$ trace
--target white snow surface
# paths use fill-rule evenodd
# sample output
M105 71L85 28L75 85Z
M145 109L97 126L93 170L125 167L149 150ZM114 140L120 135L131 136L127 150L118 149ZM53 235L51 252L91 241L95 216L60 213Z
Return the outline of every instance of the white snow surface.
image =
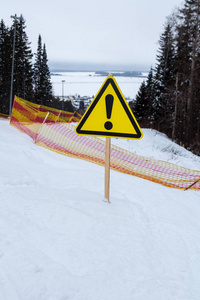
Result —
M200 192L171 189L152 182L111 170L110 205L104 200L104 168L88 162L63 156L35 145L30 137L20 132L9 124L8 120L0 120L0 299L5 300L172 300L200 300ZM195 169L200 170L200 158L173 143L163 135L151 130L143 129L144 137L139 141L112 139L112 142L138 154L168 161Z
M106 77L100 76L95 75L95 72L56 72L51 75L51 79L53 88L54 96L62 96L64 93L64 96L72 95L89 96L91 97L96 95L104 81L105 81ZM122 92L125 97L135 98L136 95L142 82L146 80L146 78L140 77L121 77L115 76L116 80L119 85ZM147 76L147 73L143 73L144 76Z

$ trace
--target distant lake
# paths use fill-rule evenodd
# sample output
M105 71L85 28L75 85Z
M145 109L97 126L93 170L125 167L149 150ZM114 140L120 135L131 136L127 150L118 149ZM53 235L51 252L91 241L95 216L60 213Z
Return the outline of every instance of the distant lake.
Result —
M64 96L71 96L76 95L85 96L89 96L91 97L96 95L107 76L99 76L95 75L95 72L55 72L51 75L51 79L53 86L53 91L55 96L61 96L64 88ZM136 95L141 84L146 78L142 77L132 77L114 76L122 92L125 97L133 99ZM142 76L147 76L147 73L143 73Z

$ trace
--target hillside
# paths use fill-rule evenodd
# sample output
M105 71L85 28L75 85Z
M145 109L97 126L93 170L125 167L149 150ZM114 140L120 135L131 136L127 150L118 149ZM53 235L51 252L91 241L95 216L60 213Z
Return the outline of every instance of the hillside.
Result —
M199 300L200 290L199 280L200 274L200 192L184 191L168 188L152 182L113 171L111 171L111 204L104 202L104 168L82 160L66 157L37 146L32 142L31 138L10 126L8 120L0 120L0 244L0 299L11 300L123 300ZM148 156L178 164L193 169L200 170L200 157L194 155L172 142L163 135L155 131L143 129L144 138L139 141L112 139L112 143L144 156Z

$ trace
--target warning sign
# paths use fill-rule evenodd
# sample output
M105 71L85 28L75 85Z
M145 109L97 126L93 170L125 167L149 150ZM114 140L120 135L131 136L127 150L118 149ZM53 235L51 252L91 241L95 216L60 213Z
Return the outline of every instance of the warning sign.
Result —
M102 136L109 137L118 137L123 138L138 139L142 138L142 132L129 106L120 90L119 86L113 76L108 76L94 99L86 111L76 128L76 133L82 135Z

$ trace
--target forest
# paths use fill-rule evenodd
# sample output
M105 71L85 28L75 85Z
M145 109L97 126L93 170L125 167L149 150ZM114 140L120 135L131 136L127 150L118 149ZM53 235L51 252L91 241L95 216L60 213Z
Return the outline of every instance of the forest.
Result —
M185 0L182 7L176 9L166 20L164 24L163 31L160 37L155 66L151 67L147 78L141 85L135 99L128 103L141 127L150 128L155 129L166 134L171 139L196 154L200 155L200 46L200 0ZM13 52L13 38L15 33L15 42L13 84L12 100L15 94L20 97L35 103L62 109L62 102L57 98L53 96L48 63L46 47L43 43L40 34L38 37L38 44L37 53L33 54L25 29L26 25L22 14L10 28L6 26L3 20L1 20L0 27L0 113L9 114L10 91L10 87ZM75 111L70 101L64 103L64 110L71 111Z
M14 100L14 95L35 103L60 109L62 109L62 102L57 98L53 96L50 72L48 65L48 62L46 46L42 42L41 35L38 35L38 40L37 53L33 54L31 47L31 44L26 33L26 22L22 14L20 17L16 17L13 24L10 28L6 26L4 21L2 18L0 25L0 113L9 115L10 99ZM69 101L64 102L64 110L73 111L74 109ZM11 94L11 70L13 70L13 81L12 96Z
M160 37L156 60L156 66L150 69L147 80L142 83L134 101L130 103L132 109L136 118L142 127L152 128L164 133L174 141L197 154L200 155L200 60L200 0L185 0L183 6L177 9L168 17L164 26L163 32Z

